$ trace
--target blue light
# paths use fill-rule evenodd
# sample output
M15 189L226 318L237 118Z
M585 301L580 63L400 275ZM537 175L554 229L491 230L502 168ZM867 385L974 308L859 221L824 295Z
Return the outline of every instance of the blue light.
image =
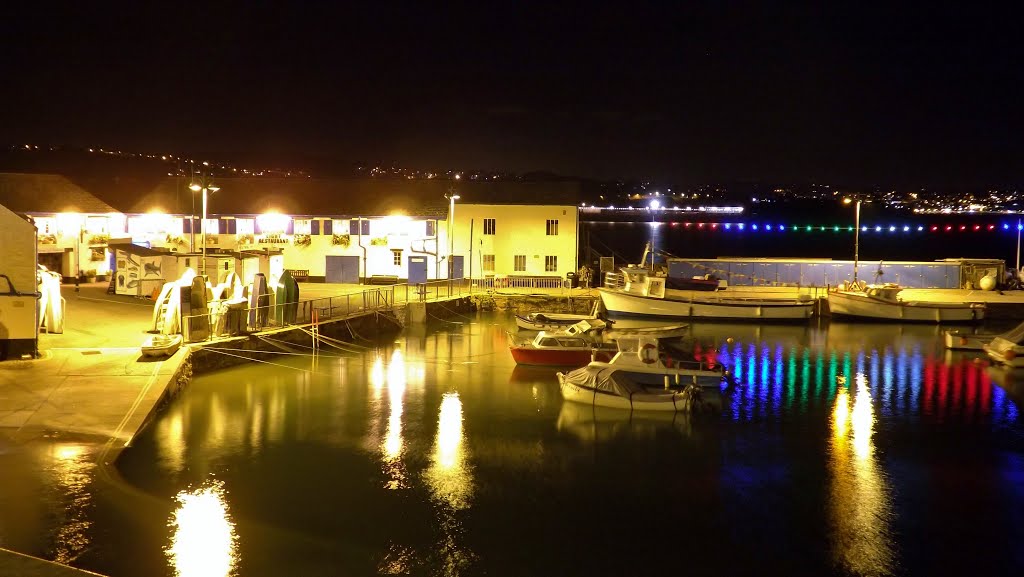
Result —
M737 225L740 230L743 230L745 226L745 224L743 223L738 223L738 225Z
M771 231L772 229L772 225L768 224L769 225L765 225L765 227L767 231Z
M1009 229L1009 225L1005 223L1003 223L1002 227L1004 230L1008 230Z
M908 232L910 231L910 227L908 226L904 226L903 229L904 232Z
M754 231L758 230L758 225L756 224L752 224L751 227Z
M1017 226L1017 230L1019 231L1024 230L1024 224L1018 224Z
M862 226L861 229L862 232L866 232L868 231L868 227L866 226Z
M785 231L785 225L779 225L779 230L781 231Z
M882 228L881 226L876 226L875 229L876 232L881 232Z
M890 226L889 229L890 232L894 232L896 231L896 227L894 226Z
M731 223L725 223L724 228L727 230L731 229Z
M919 232L924 230L924 227L920 225L917 227L917 231L919 231Z

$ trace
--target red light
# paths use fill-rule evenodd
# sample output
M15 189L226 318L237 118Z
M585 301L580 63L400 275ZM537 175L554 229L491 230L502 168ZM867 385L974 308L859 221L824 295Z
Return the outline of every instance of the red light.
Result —
M713 229L717 229L718 223L712 223L711 226Z
M704 227L704 223L702 222L700 223L698 223L698 228L702 228Z
M952 230L952 226L948 225L945 228L945 229L947 232Z
M974 225L973 229L976 231L980 230L980 225Z
M685 222L684 224L687 228L691 226L693 224L690 222Z
M960 231L962 231L966 230L966 226L965 225L961 225L959 228Z
M938 230L938 226L933 225L932 227L931 225L931 231L936 231Z
M995 229L995 225L990 224L989 226L988 224L988 230L990 230L990 231Z

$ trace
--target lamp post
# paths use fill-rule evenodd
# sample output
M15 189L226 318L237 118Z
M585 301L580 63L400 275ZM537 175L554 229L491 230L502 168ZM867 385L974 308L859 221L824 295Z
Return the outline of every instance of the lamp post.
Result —
M861 200L859 199L855 201L849 198L846 198L842 201L846 204L850 204L851 202L855 202L855 235L854 258L854 264L853 281L855 285L858 280L859 243L860 220Z
M445 195L446 198L450 200L450 203L448 219L448 233L450 244L450 248L448 257L449 263L449 279L451 280L454 270L453 258L454 250L454 230L455 230L453 218L454 218L454 209L455 201L461 197L455 193L451 195Z
M202 192L202 218L201 225L202 247L201 276L206 277L206 226L207 214L208 194L216 192L221 188L212 183L212 175L208 180L204 177L200 177L199 181L193 181L188 188L194 192Z

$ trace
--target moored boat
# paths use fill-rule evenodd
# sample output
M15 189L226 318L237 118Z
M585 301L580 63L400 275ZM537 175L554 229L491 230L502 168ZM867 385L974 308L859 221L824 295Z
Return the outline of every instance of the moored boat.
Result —
M1020 342L1024 337L1024 321L1014 328L1003 333L970 333L957 329L944 331L944 344L947 349L958 350L971 350L980 351L984 350L984 345L993 341L997 336L1013 342Z
M814 304L810 297L787 299L749 298L725 295L722 291L705 293L667 289L665 277L653 277L644 269L623 269L622 275L626 282L619 288L599 288L601 300L610 317L655 317L687 319L726 319L738 321L771 322L788 322L803 321L813 316Z
M619 351L614 342L604 342L592 330L592 325L587 321L581 321L562 330L556 331L541 331L531 339L520 339L510 333L509 349L517 364L526 365L571 367L584 365L594 359L609 360Z
M595 406L640 411L698 412L707 409L700 386L689 385L682 390L651 387L645 386L634 381L624 372L610 367L592 366L588 365L567 373L557 372L562 397L567 401L588 404Z
M880 285L862 285L854 289L833 291L828 296L829 311L833 315L868 320L904 322L945 323L968 323L982 321L985 315L984 305L977 303L931 303L903 300L898 296L903 287L893 283L887 283Z
M154 334L145 339L140 348L143 356L154 357L171 356L178 350L182 342L182 335L178 334Z
M517 328L522 330L549 331L565 328L581 321L586 321L596 328L605 328L606 325L604 321L595 315L568 314L562 313L548 313L536 312L525 315L516 315L516 320Z

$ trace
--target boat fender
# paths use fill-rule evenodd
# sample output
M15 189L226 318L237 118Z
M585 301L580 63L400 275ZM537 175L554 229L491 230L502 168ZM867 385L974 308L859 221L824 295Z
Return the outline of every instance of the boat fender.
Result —
M1012 349L1008 349L1004 354L1005 358L1009 360L1013 360L1016 356L1016 352Z
M657 359L657 355L656 346L650 343L646 343L640 348L639 355L641 361L645 364L653 364ZM654 351L653 355L647 352L649 351Z
M960 337L960 345L962 346L966 346L968 343L968 339L965 337Z

